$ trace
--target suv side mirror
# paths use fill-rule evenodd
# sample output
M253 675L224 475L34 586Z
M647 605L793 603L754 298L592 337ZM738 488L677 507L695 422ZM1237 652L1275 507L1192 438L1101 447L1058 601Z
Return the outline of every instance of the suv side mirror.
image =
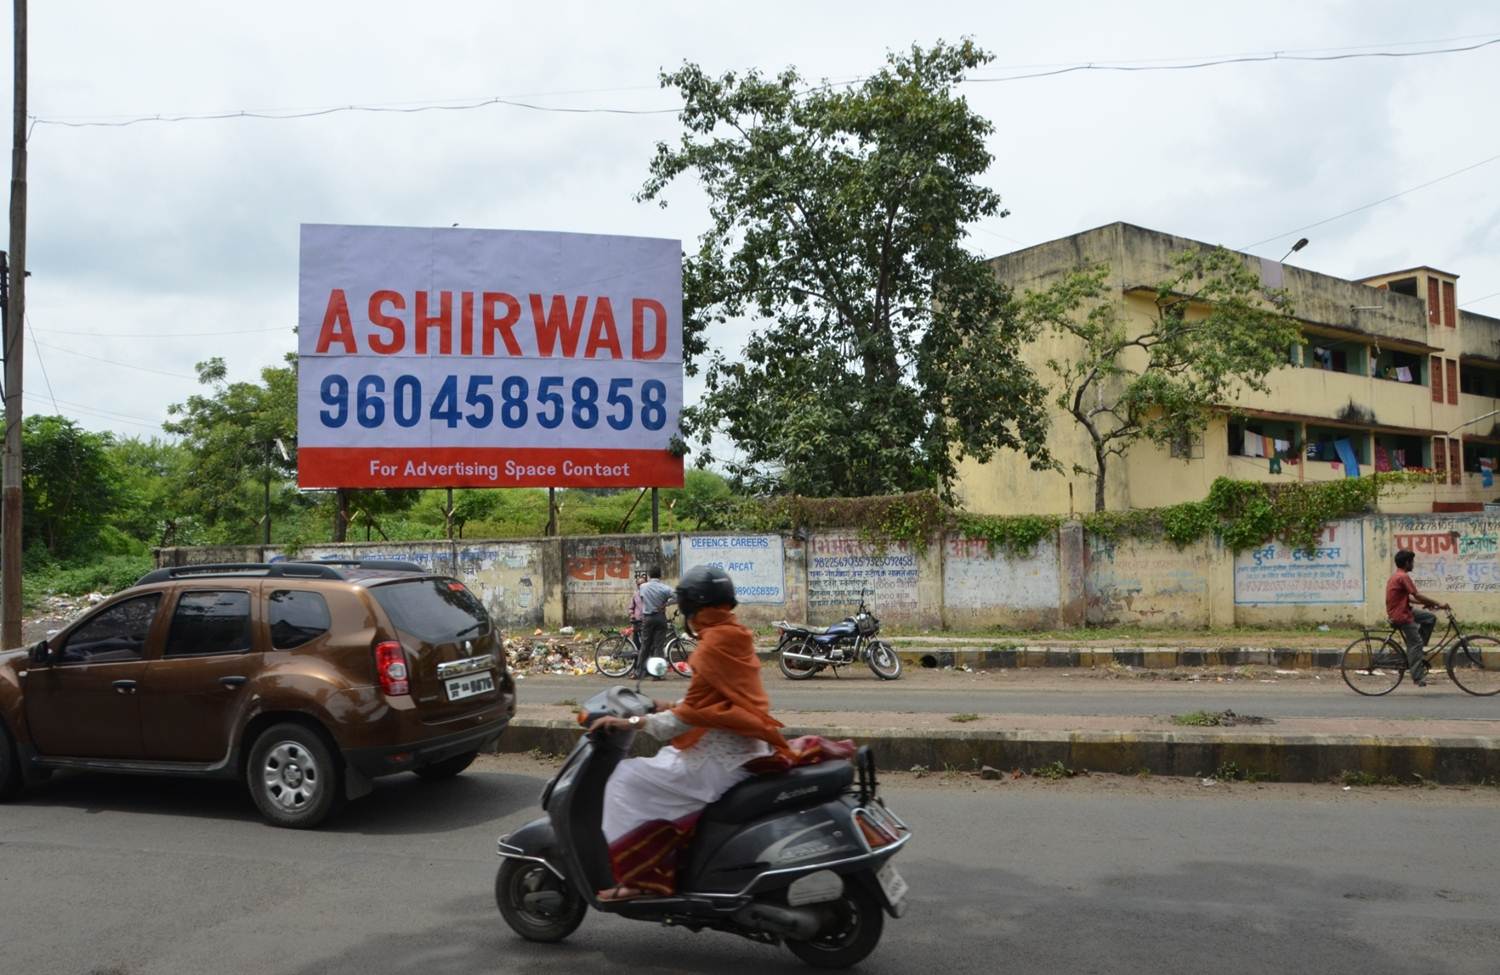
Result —
M50 661L51 655L51 649L48 640L44 639L33 645L29 650L29 656L30 662L34 665L44 665Z

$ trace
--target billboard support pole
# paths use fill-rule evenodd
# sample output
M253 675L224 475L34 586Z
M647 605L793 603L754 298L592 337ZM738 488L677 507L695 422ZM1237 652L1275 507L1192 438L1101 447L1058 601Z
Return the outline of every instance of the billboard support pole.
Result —
M453 515L454 511L453 496L453 490L451 486L446 489L446 505L444 510L445 520L445 535L451 541L453 538Z
M557 535L557 512L555 500L555 488L548 487L548 519L545 531L546 537L552 537Z
M659 488L651 487L652 533L659 533L660 529L659 516Z

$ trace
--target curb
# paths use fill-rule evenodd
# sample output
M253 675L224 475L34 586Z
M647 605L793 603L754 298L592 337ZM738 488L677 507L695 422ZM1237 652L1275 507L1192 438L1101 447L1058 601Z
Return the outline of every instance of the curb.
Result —
M1414 779L1445 784L1476 784L1500 780L1500 737L1461 737L1220 734L1202 731L1088 732L861 729L803 726L784 729L787 737L815 733L831 738L852 738L873 748L881 768L906 770L918 765L936 771L947 769L974 770L985 764L1003 770L1020 768L1027 771L1057 762L1074 771L1250 779L1284 782L1329 782L1349 772L1410 782ZM515 719L500 740L496 751L565 754L573 749L581 730L572 720ZM637 736L633 754L650 755L660 746L645 736Z
M897 648L898 655L907 666L929 669L967 666L973 669L1100 668L1112 666L1151 669L1268 666L1284 669L1338 669L1343 649L1267 648L1244 647L1226 648L1161 647L1089 648L1038 645L1018 647L967 647ZM757 653L763 661L775 661L775 650L758 648Z

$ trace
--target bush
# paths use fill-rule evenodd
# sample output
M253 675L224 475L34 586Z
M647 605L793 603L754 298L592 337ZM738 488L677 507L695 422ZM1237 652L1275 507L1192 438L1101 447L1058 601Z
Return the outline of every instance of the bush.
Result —
M33 600L42 595L81 595L96 591L109 594L134 585L139 578L153 568L153 561L150 555L110 555L84 564L53 565L31 571L25 577L25 588Z

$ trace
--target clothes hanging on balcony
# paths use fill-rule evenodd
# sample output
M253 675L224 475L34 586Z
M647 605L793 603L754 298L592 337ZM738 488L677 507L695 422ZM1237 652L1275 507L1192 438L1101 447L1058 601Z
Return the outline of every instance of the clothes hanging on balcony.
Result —
M1412 370L1406 366L1400 366L1395 370L1397 380L1404 383L1411 383L1413 380Z
M1392 470L1391 462L1389 452L1385 446L1377 444L1375 448L1375 470L1378 472L1388 472Z
M1393 452L1393 461L1392 465L1394 470L1401 471L1405 469L1406 465L1406 451L1401 448L1396 448Z
M1351 441L1345 437L1334 442L1335 449L1345 469L1345 477L1360 477L1359 463Z

